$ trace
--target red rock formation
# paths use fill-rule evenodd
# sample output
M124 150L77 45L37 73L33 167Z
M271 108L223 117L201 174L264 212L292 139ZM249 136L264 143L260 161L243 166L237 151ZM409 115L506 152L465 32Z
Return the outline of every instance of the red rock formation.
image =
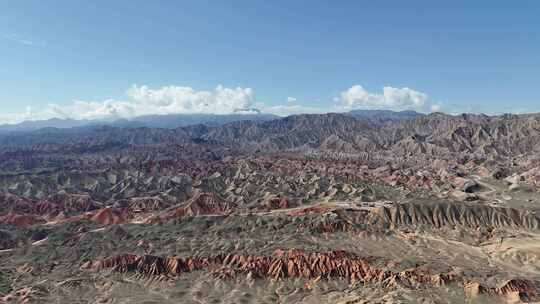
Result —
M150 255L145 255L139 256L131 254L124 254L101 260L92 262L88 262L82 265L81 268L86 269L93 269L98 270L107 268L111 268L116 271L122 272L135 271L145 275L167 275L176 276L182 273L189 272L206 268L213 264L219 263L220 259L219 257L214 259L208 258L192 257L184 259L173 257L164 258Z
M509 293L516 292L520 294L520 296L525 297L528 299L532 299L539 293L539 289L537 285L530 281L521 279L512 279L507 282L503 285L499 287L493 289L496 294L504 295Z
M96 211L89 212L79 215L68 217L63 216L63 213L61 213L55 218L56 224L64 223L75 222L86 220L94 221L103 225L112 225L125 223L132 219L132 215L128 209L123 209L111 207L107 207Z
M357 282L378 284L383 287L391 288L400 286L411 289L442 286L454 282L458 283L464 280L454 272L434 273L429 269L416 267L398 272L388 269L380 263L374 263L376 259L372 257L360 257L343 251L313 252L292 249L287 251L283 250L277 250L272 257L240 254L219 255L212 257L189 257L184 259L177 257L171 257L165 258L148 255L139 256L131 254L126 254L92 262L85 263L81 268L98 270L108 268L121 272L135 271L144 275L155 276L177 276L183 273L200 270L209 270L216 278L229 279L240 273L248 273L257 278L269 278L275 280L290 278L299 278L319 280L337 278ZM465 289L469 297L473 298L479 294L486 294L502 296L517 294L522 299L530 300L539 298L540 293L537 283L526 280L514 279L497 288L489 288L477 283L465 283Z
M227 202L222 200L214 193L203 193L198 194L188 201L184 208L184 214L190 216L210 214L226 214L232 212L236 206L234 203Z
M236 207L236 204L222 200L214 193L209 193L203 192L197 194L186 202L175 208L159 216L150 218L145 221L148 223L153 223L167 221L177 218L180 218L186 216L211 215L225 215L233 212Z
M30 214L18 214L14 212L10 212L2 216L0 214L0 222L2 222L16 226L23 227L27 227L31 226L45 223L46 221L42 218L38 216Z
M235 269L227 267L221 267L217 269L216 268L213 272L212 270L212 275L216 278L225 280L226 279L232 279L237 275L237 271Z
M133 254L123 254L121 255L113 256L113 257L98 261L92 262L87 262L81 266L84 269L90 269L92 268L97 269L112 268L117 271L124 272L130 271L135 269L128 266L131 265L137 260L138 256Z
M520 300L527 301L533 300L537 298L540 292L540 287L532 281L520 279L512 279L497 287L493 287L491 288L480 285L479 289L480 293L503 296L517 296Z
M473 299L482 294L501 296L509 298L514 298L513 301L524 301L526 302L539 300L540 294L540 288L539 283L528 280L520 279L512 279L497 287L488 287L477 282L469 282L465 284L465 290L468 297Z
M31 200L14 195L9 193L0 193L0 212L7 212L12 211L18 213L31 213L33 204Z
M56 215L62 212L68 213L79 212L85 212L97 209L100 207L100 204L91 199L89 195L58 193L50 196L46 199L37 202L34 207L34 212L42 215L47 214Z
M37 303L37 299L45 295L46 292L35 287L24 287L24 288L11 292L3 297L0 293L0 303L17 303L22 304Z
M147 275L167 275L176 276L186 272L205 269L214 269L217 276L227 277L234 273L244 273L249 272L256 277L269 278L276 280L287 278L300 278L311 279L320 277L325 279L336 278L346 279L352 282L380 283L384 286L390 287L398 285L412 288L423 285L433 285L440 286L456 280L456 276L452 273L432 275L428 270L416 268L400 272L394 272L373 265L373 258L367 257L358 257L343 251L334 251L315 253L310 253L295 249L287 251L278 250L273 257L257 256L237 254L221 255L213 257L189 257L185 259L175 257L165 258L146 255L140 256L129 254L117 256L103 260L85 263L82 268L95 269L111 268L120 272L135 271Z
M287 197L283 196L273 196L266 199L263 204L264 208L268 210L283 209L285 209L290 208L294 206Z
M127 222L129 218L129 214L125 210L117 209L111 207L107 207L100 210L89 217L90 220L97 222L104 225L119 224Z

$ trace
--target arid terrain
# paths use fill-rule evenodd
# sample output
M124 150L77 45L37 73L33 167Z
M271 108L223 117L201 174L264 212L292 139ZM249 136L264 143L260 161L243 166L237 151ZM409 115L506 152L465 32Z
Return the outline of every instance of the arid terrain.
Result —
M269 120L228 122L222 125L200 124L171 128L99 126L62 129L48 128L24 132L0 134L0 303L433 303L540 303L540 114L490 116L466 114L393 115L374 118L360 114L331 114L299 115Z

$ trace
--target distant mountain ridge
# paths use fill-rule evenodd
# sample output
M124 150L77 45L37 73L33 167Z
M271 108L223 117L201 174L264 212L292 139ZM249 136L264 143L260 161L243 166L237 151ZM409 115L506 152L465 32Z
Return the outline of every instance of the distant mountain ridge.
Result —
M163 128L167 128L171 129L181 127L200 124L212 126L216 126L237 121L263 121L281 118L279 116L261 113L259 114L225 114L221 115L213 114L180 114L158 115L150 115L140 116L130 120L116 121L112 126L121 126L124 122L128 126Z
M67 119L53 118L46 120L30 121L26 121L16 124L4 124L0 125L0 133L15 132L23 131L21 132L38 130L44 128L57 128L62 129L69 128L80 127L88 125L93 121L89 120L83 120Z
M410 120L415 119L419 117L425 116L425 114L419 113L415 111L408 110L402 111L380 110L353 110L347 113L347 114L356 118L368 120L374 123L380 123L397 122L405 120Z
M102 120L82 120L54 118L46 120L30 121L26 121L16 124L6 124L0 125L0 133L21 132L28 132L46 128L53 128L62 129L97 126L106 126L128 128L137 128L141 127L156 128L164 128L171 129L193 125L197 125L218 126L239 121L267 121L283 118L276 115L263 113L249 114L237 114L179 114L157 115L148 115L140 116L130 119ZM373 123L381 124L391 122L397 122L412 119L426 115L413 111L403 111L397 112L389 110L354 110L343 114L362 120L367 120Z
M504 157L526 153L538 153L540 149L540 114L509 115L491 116L479 114L466 114L454 116L442 113L434 113L382 124L368 119L357 118L350 114L330 113L326 114L306 114L289 116L284 118L261 121L246 120L217 125L198 124L175 128L166 128L97 126L66 129L47 128L32 132L0 135L0 150L10 151L15 148L23 146L33 150L37 149L47 151L88 151L92 152L126 148L134 145L175 144L202 143L246 152L261 151L267 152L319 150L358 154L366 153L374 157L386 154L393 156L406 157L414 155L424 155L448 158L452 158L459 154L487 158Z
M246 120L255 121L265 121L280 118L279 116L261 113L261 114L182 114L156 115L150 115L140 116L130 119L104 120L86 120L64 119L54 118L46 120L32 121L26 121L16 124L6 124L0 125L0 133L21 132L29 132L47 128L65 129L82 127L103 126L135 128L143 127L154 128L166 128L171 129L200 124L212 126L217 126L236 121L242 121Z

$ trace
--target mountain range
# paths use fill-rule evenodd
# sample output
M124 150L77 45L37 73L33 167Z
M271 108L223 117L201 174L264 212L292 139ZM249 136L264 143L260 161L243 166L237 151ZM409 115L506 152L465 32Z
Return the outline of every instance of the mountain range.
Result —
M345 113L307 114L278 117L260 114L253 116L150 116L127 121L45 121L0 135L0 303L282 303L536 303L540 302L540 114L490 116L481 114L450 115L442 113L421 114L413 112L357 111Z
M140 116L129 119L107 119L83 120L54 118L46 120L25 121L15 124L6 124L0 125L0 133L21 132L27 132L47 128L67 129L71 128L86 127L105 126L135 128L139 127L158 128L167 128L172 129L185 126L201 124L209 126L217 126L236 121L266 121L281 118L273 114L257 113L255 114L179 114L157 115L148 115ZM381 123L411 119L425 115L412 111L407 111L397 112L386 110L354 110L345 114L352 116L368 120L374 122Z

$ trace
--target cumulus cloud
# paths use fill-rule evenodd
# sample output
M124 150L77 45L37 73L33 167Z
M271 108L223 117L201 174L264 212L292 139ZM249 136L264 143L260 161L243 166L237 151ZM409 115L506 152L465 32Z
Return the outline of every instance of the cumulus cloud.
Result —
M253 108L255 98L252 89L238 87L233 89L224 87L220 85L216 87L213 91L197 91L189 87L169 86L154 90L144 86L139 87L135 85L127 91L127 95L135 102L139 112L158 114L199 113L227 114Z
M427 111L438 111L440 108L440 104L432 102L429 98L427 94L406 87L402 88L397 88L385 86L381 94L373 93L367 91L360 85L355 85L341 93L340 97L333 98L337 103L336 107L343 110L364 109L368 110L371 109L408 110Z
M0 123L17 123L27 120L40 120L53 118L74 119L103 119L130 118L141 115L162 114L203 114L257 113L258 109L254 109L255 97L251 88L227 88L220 85L210 91L198 91L190 87L172 86L167 86L155 89L144 86L134 85L126 91L126 100L109 99L102 101L90 101L74 100L71 105L62 106L51 104L41 109L28 108L22 113L0 115Z
M37 109L33 107L29 106L26 107L24 112L14 113L0 113L0 124L12 124L19 123L24 121L37 120L43 120L53 118L66 118L65 114L59 110L61 108L55 105L51 104L43 109Z
M426 94L409 88L402 88L384 87L381 94L367 92L361 85L356 85L341 93L340 97L334 98L334 104L320 107L296 103L297 98L288 96L285 104L271 105L256 100L253 90L249 88L229 88L219 85L212 90L196 90L190 87L180 86L167 86L156 88L134 85L125 91L126 97L122 99L109 99L102 101L92 101L76 100L68 105L61 105L51 104L40 109L29 107L23 113L5 114L0 114L0 123L17 123L28 120L41 120L53 118L72 119L82 120L130 118L143 115L162 114L250 114L262 112L284 116L294 114L310 113L343 112L355 109L382 109L401 110L410 109L425 112L440 111L441 105L432 101Z

